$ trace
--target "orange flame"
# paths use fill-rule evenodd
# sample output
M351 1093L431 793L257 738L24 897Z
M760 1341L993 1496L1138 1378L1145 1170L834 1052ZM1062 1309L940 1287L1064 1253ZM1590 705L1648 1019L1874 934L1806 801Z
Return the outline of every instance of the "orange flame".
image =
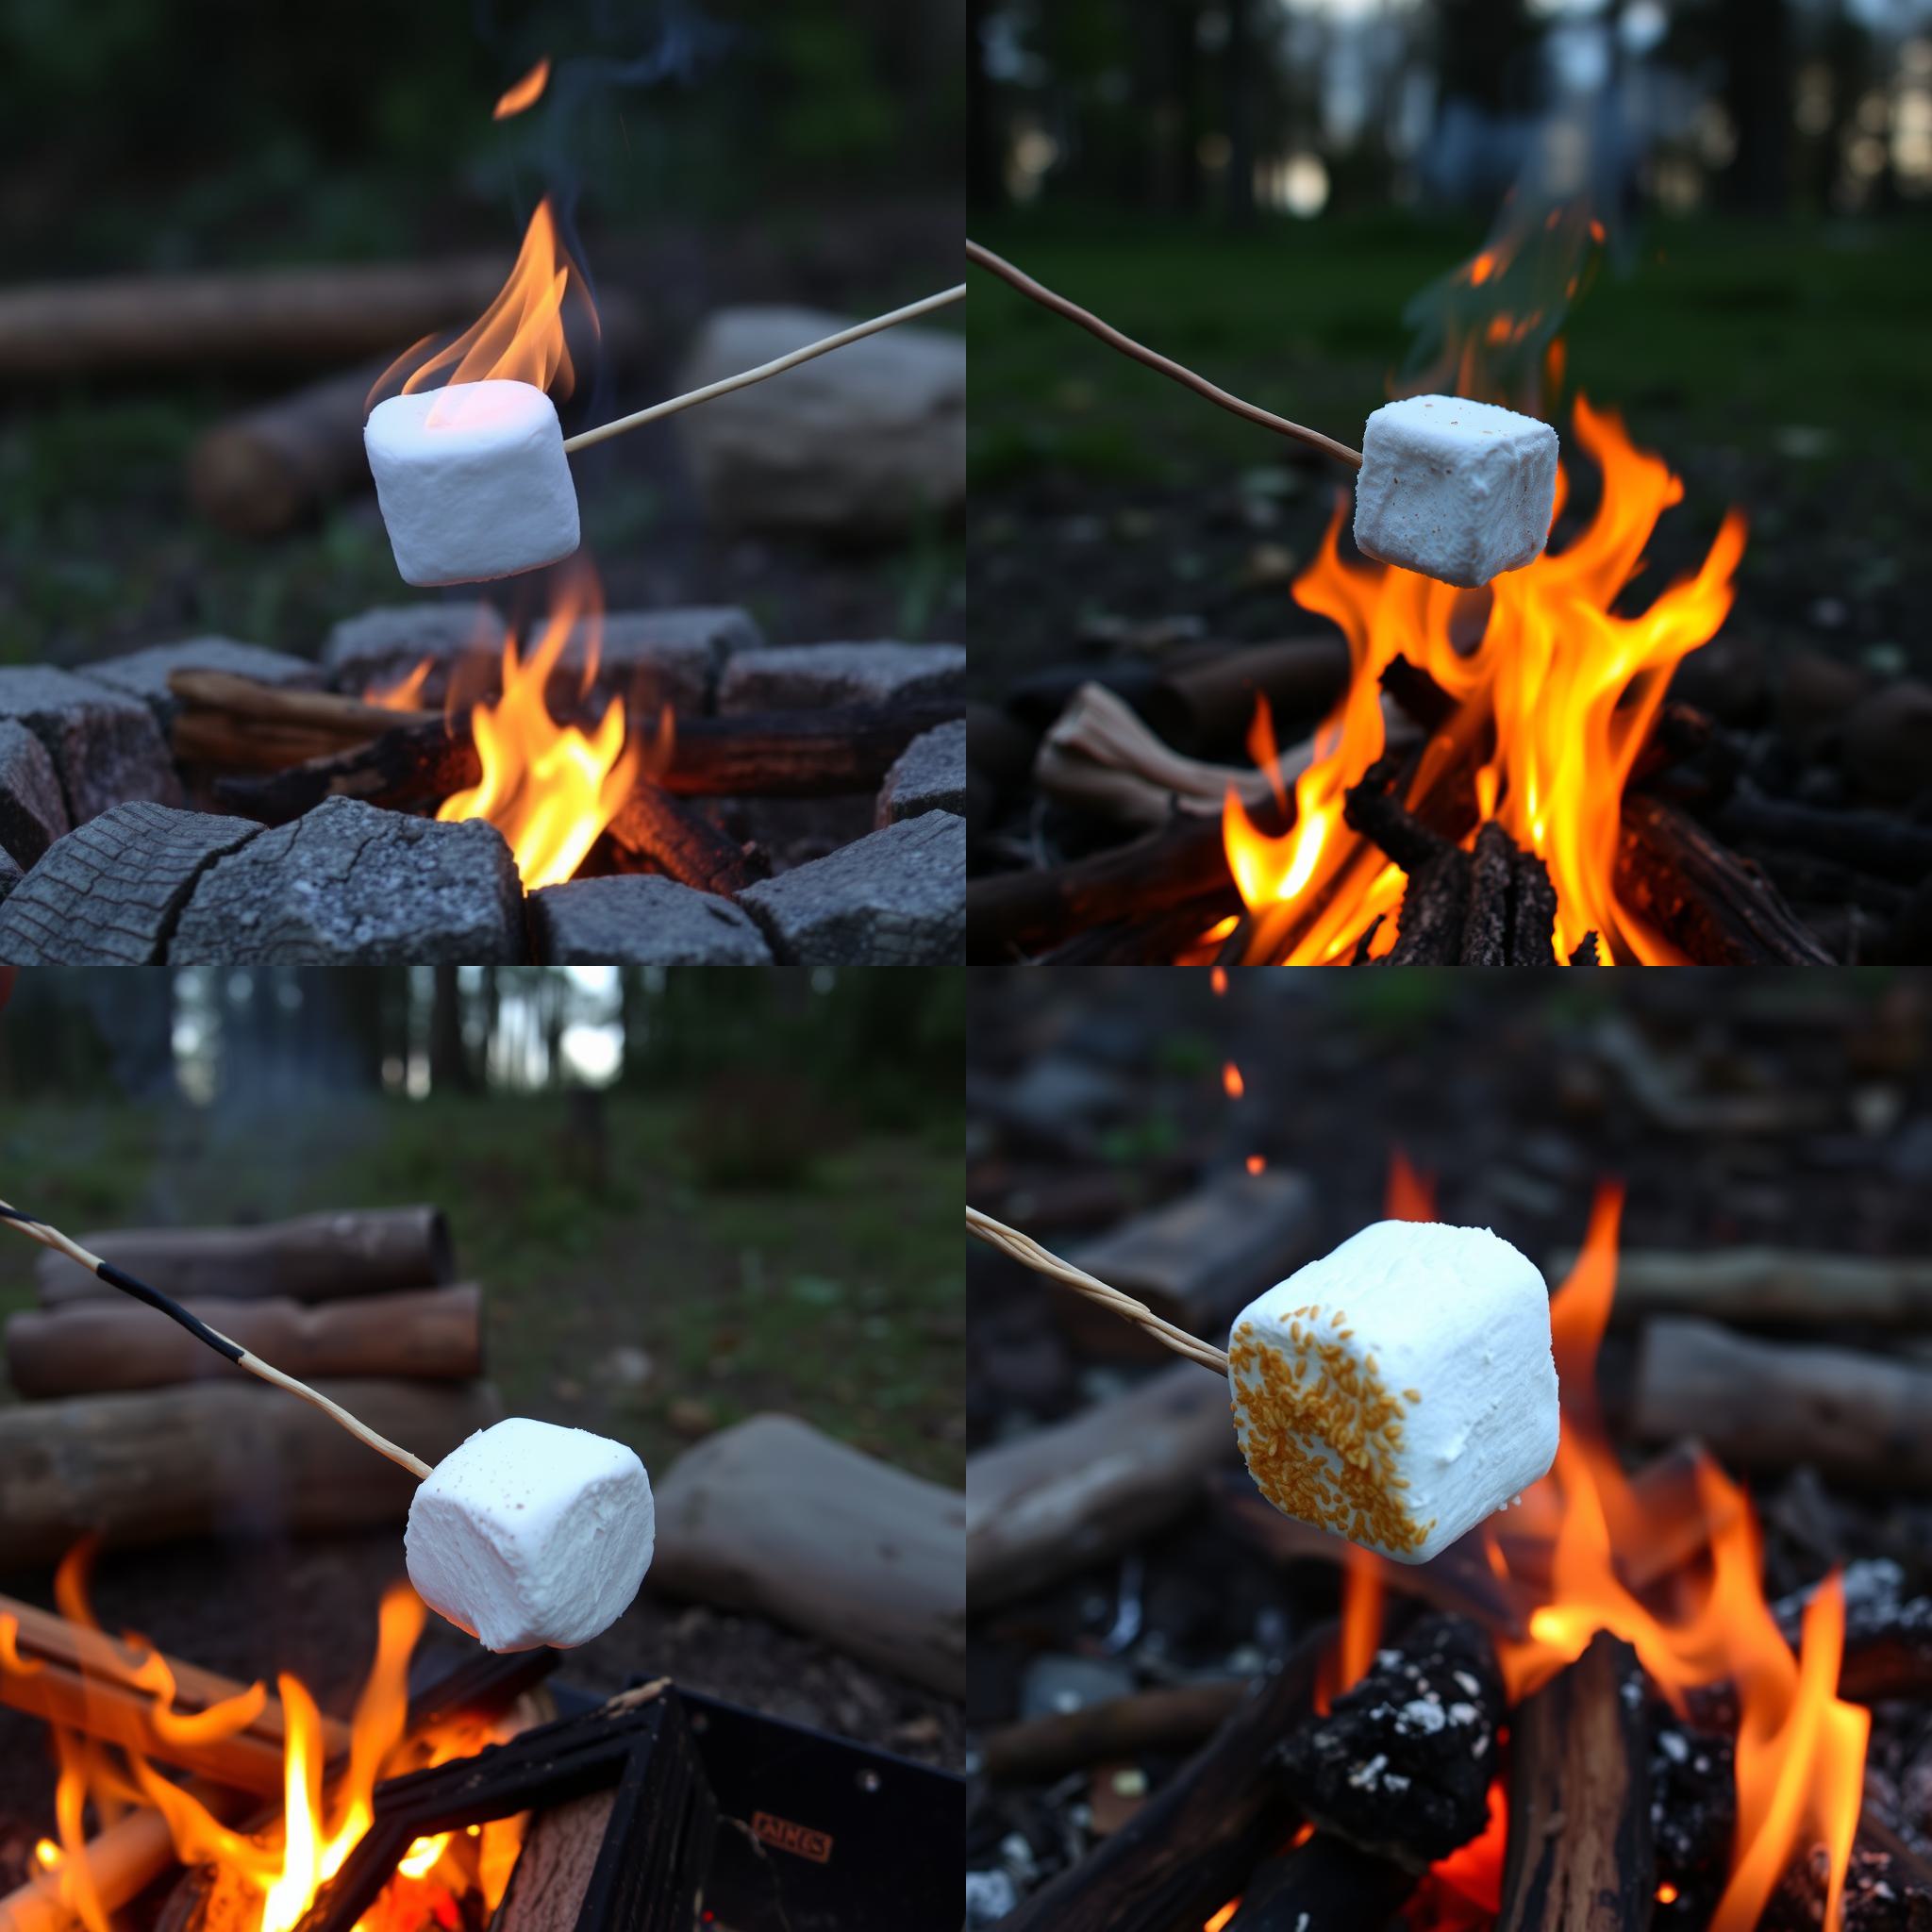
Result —
M527 73L500 95L492 110L492 119L499 121L513 117L530 108L543 94L550 74L551 62L547 56L539 59Z
M363 702L385 708L406 710L420 708L424 691L433 669L433 660L425 656L410 672L389 683L378 681L370 684L363 692Z
M1316 738L1316 758L1295 783L1295 824L1278 837L1259 827L1233 789L1224 804L1224 839L1230 874L1255 919L1249 961L1321 965L1344 960L1378 923L1370 952L1378 958L1394 943L1405 875L1343 824L1344 796L1386 749L1379 679L1398 656L1425 671L1458 708L1424 751L1405 797L1413 808L1494 736L1494 751L1474 769L1475 817L1498 817L1516 843L1545 860L1558 901L1554 941L1565 958L1594 930L1610 963L1682 963L1682 954L1621 896L1616 881L1622 794L1678 662L1716 634L1728 611L1745 532L1741 515L1729 512L1698 573L1667 588L1640 617L1614 616L1612 607L1641 567L1645 546L1662 510L1682 500L1682 484L1661 460L1631 445L1614 413L1596 411L1579 395L1574 409L1574 437L1603 470L1603 499L1589 527L1570 544L1492 581L1488 623L1475 651L1464 657L1451 641L1450 619L1464 592L1399 568L1343 563L1336 546L1346 500L1339 505L1319 555L1293 588L1298 602L1343 629L1353 658L1348 691Z
M594 678L602 625L601 592L588 566L564 574L539 640L528 656L520 655L513 633L503 645L500 694L475 706L471 725L481 764L480 782L445 799L437 812L442 822L487 818L510 842L526 892L569 879L623 804L642 772L641 749L627 740L623 697L612 697L591 733L556 722L548 709L547 688L573 634L581 623L587 641L583 689ZM670 735L660 732L657 750L663 756Z
M1239 1067L1230 1060L1224 1064L1222 1075L1224 1090L1229 1099L1240 1100L1244 1094L1244 1082Z
M1246 1171L1252 1175L1258 1175L1266 1170L1266 1161L1264 1156L1254 1154L1247 1157L1245 1163Z

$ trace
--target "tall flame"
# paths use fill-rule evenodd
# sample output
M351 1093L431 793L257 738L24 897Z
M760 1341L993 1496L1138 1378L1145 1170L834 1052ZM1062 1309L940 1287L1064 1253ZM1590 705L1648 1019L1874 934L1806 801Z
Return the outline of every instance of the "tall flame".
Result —
M1682 500L1682 484L1660 459L1632 445L1616 416L1575 399L1574 435L1603 472L1603 498L1588 527L1568 546L1494 579L1482 639L1467 657L1452 642L1451 619L1467 594L1401 568L1342 562L1337 545L1345 503L1339 504L1318 557L1293 586L1302 607L1332 619L1348 638L1352 669L1346 695L1317 736L1315 759L1295 783L1296 822L1278 837L1259 827L1233 789L1224 804L1224 840L1231 875L1255 919L1251 963L1324 964L1345 960L1380 920L1368 950L1380 958L1395 941L1405 875L1343 823L1344 796L1386 749L1380 677L1398 656L1428 674L1457 707L1453 719L1428 742L1406 793L1416 807L1459 767L1474 760L1475 816L1498 818L1516 842L1545 860L1559 904L1553 940L1565 958L1595 931L1611 963L1682 963L1682 954L1619 894L1616 878L1621 797L1678 661L1716 634L1728 611L1745 533L1740 514L1728 513L1700 570L1665 590L1639 617L1616 616L1612 608L1642 565L1644 547L1663 510ZM1568 483L1559 472L1558 510Z

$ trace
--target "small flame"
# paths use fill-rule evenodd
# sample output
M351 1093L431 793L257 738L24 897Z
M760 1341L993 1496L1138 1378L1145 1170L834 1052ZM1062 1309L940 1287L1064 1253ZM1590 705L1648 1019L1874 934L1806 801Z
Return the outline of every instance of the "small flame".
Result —
M1203 1932L1223 1932L1232 1920L1240 1906L1241 1900L1238 1897L1227 1903L1204 1922Z
M521 113L535 104L544 92L550 75L551 64L549 57L545 56L538 60L527 73L500 95L492 110L492 119L502 121Z
M1224 1066L1222 1077L1224 1090L1228 1098L1236 1100L1242 1098L1245 1091L1243 1078L1238 1066L1229 1060Z
M1227 992L1228 979L1225 969L1218 965L1212 969L1210 975L1210 986L1212 993L1217 997L1223 996Z
M1402 1147L1396 1146L1391 1149L1390 1167L1385 1189L1384 1215L1386 1219L1412 1222L1432 1222L1436 1217L1435 1186L1433 1178L1414 1167Z
M1431 1866L1405 1911L1405 1922L1417 1932L1490 1932L1501 1908L1507 1833L1507 1798L1503 1779L1493 1779L1487 1792L1487 1822L1481 1834Z
M401 711L421 708L424 691L433 669L433 660L425 656L411 671L391 682L376 681L368 686L363 692L363 702L378 707Z

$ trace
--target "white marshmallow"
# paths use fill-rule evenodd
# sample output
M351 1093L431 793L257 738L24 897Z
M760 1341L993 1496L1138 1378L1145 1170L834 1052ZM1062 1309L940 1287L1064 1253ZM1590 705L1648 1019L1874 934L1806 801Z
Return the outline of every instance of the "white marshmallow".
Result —
M1365 427L1354 525L1355 541L1365 555L1460 587L1474 588L1533 560L1545 546L1553 512L1558 440L1551 425L1494 405L1433 394L1393 402L1373 412Z
M1512 1246L1486 1229L1391 1221L1373 1224L1252 1302L1233 1324L1229 1348L1234 1413L1242 1453L1261 1492L1281 1510L1400 1561L1424 1562L1546 1473L1557 1452L1560 1420L1546 1287L1538 1270Z
M418 1487L409 1508L406 1540L408 1572L418 1593L444 1617L497 1652L579 1645L602 1632L630 1605L652 1560L656 1516L648 1476L630 1448L582 1430L516 1417L474 1435L442 1460Z
M385 399L370 413L363 439L400 575L410 584L426 586L497 578L556 561L577 549L580 533L575 492L556 409L545 393L529 383L489 379Z

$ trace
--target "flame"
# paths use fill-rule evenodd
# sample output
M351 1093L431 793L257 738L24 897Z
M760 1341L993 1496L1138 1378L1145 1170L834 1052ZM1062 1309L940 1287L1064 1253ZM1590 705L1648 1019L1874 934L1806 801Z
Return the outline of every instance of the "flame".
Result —
M1210 975L1211 991L1216 997L1224 996L1227 990L1228 980L1225 969L1218 965L1212 969Z
M1243 1078L1238 1066L1230 1060L1224 1064L1222 1076L1224 1091L1229 1099L1236 1100L1242 1098L1245 1091Z
M1241 1899L1237 1897L1227 1903L1204 1923L1203 1932L1223 1932L1233 1918L1241 1904Z
M33 1852L52 1895L93 1932L111 1932L88 1857L87 1812L106 1830L132 1806L145 1802L160 1813L181 1861L212 1865L223 1908L208 1917L250 1932L291 1932L374 1822L373 1793L379 1779L474 1753L491 1740L492 1727L475 1720L455 1722L406 1743L408 1668L426 1614L411 1589L400 1583L385 1593L379 1613L376 1655L353 1716L349 1751L330 1794L325 1791L325 1730L312 1694L292 1673L276 1677L285 1728L282 1819L267 1830L248 1835L224 1824L187 1789L161 1774L138 1751L116 1752L59 1725L52 1727L58 1763L55 1807L58 1842L42 1839ZM451 1835L414 1841L359 1932L416 1932L458 1922L453 1898L471 1881L441 1861ZM121 1646L133 1682L155 1699L149 1718L157 1731L182 1741L235 1735L254 1724L266 1707L266 1687L260 1683L192 1715L174 1712L175 1676L163 1657L131 1634ZM526 1822L520 1817L482 1826L477 1885L491 1912L500 1901ZM56 1597L63 1615L84 1629L101 1634L86 1592L92 1541L72 1549L56 1576ZM10 1670L11 1636L0 1655Z
M526 892L569 879L623 804L644 769L641 747L627 741L623 698L612 697L592 732L559 724L551 716L546 695L552 674L579 622L588 641L583 687L594 677L602 624L601 593L588 565L562 574L550 613L533 651L520 656L514 633L506 640L496 700L478 702L472 714L472 727L482 768L478 785L445 798L437 814L441 821L487 818L509 840ZM669 730L659 732L655 752L660 760L668 757Z
M363 702L385 708L407 710L421 708L424 690L433 669L433 660L425 656L410 672L390 683L373 682L363 691Z
M597 320L584 272L559 242L554 212L546 196L533 213L508 279L478 322L450 342L433 350L434 336L419 341L386 371L370 393L372 404L398 385L402 393L416 393L443 384L445 391L427 419L432 426L450 421L460 401L447 392L488 379L515 379L545 390L560 400L573 393L575 378L561 317L567 297L575 296L593 330Z
M492 110L492 119L499 121L513 117L528 108L542 95L548 81L551 66L549 57L545 56L538 60L527 73L500 95Z
M1681 953L1620 895L1615 879L1623 791L1678 662L1716 634L1727 614L1745 534L1741 515L1729 512L1698 572L1664 590L1639 617L1613 615L1662 510L1682 500L1682 484L1660 459L1632 445L1616 416L1575 399L1574 436L1603 472L1603 499L1588 527L1567 547L1494 579L1484 635L1468 657L1451 641L1451 617L1466 593L1399 568L1342 562L1337 544L1346 501L1340 502L1318 556L1293 587L1299 604L1337 623L1349 640L1353 670L1346 694L1316 737L1314 760L1295 783L1295 823L1280 836L1264 831L1231 788L1224 805L1224 840L1229 871L1255 921L1247 956L1252 963L1334 964L1368 938L1374 958L1394 944L1405 875L1343 823L1344 796L1386 750L1380 676L1399 656L1426 672L1457 707L1454 717L1428 741L1406 791L1406 803L1457 811L1456 800L1431 796L1474 763L1474 809L1457 813L1466 844L1482 818L1497 817L1518 845L1544 859L1558 899L1555 941L1565 958L1593 931L1611 963L1683 963Z
M1385 1187L1384 1215L1386 1219L1414 1222L1430 1222L1436 1218L1434 1179L1413 1166L1401 1146L1391 1149L1389 1172Z
M1487 1822L1482 1833L1432 1866L1404 1912L1405 1922L1419 1932L1489 1932L1501 1907L1507 1832L1507 1797L1502 1778L1491 1781L1487 1793Z

